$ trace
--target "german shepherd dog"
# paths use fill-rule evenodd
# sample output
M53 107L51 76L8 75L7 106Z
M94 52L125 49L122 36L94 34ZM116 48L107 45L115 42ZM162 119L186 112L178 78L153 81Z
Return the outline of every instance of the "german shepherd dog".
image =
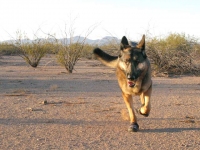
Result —
M130 121L131 125L129 126L128 131L133 132L137 132L139 129L139 125L138 125L136 116L134 111L132 95L140 95L141 105L142 103L141 108L138 109L137 112L142 115L146 117L149 115L151 107L150 102L150 98L152 91L151 68L150 63L145 52L145 36L144 34L141 40L138 44L134 44L133 42L128 42L127 38L124 35L122 38L120 48L121 52L120 52L119 56L112 56L106 53L100 49L99 48L95 48L93 52L97 59L101 61L104 65L114 68L116 68L116 73L118 81L118 83L121 89L123 98L127 107L129 113Z

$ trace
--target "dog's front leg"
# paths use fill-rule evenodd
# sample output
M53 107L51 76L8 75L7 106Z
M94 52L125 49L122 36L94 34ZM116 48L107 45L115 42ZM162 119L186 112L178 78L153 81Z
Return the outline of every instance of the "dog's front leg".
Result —
M142 106L139 110L139 112L140 114L146 116L144 117L148 117L149 113L150 113L151 107L150 99L152 91L152 86L150 86L150 88L145 92L140 95L140 99L141 99Z
M133 104L132 95L127 94L123 93L122 94L123 98L127 107L129 113L131 125L130 126L128 129L128 131L133 132L137 132L139 129L139 125L137 123L137 119L134 112Z

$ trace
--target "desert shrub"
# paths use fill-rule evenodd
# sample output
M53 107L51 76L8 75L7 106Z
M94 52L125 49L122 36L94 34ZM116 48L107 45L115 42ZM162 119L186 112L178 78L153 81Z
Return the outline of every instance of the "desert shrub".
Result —
M0 55L15 55L20 53L19 49L14 46L14 45L9 43L3 42L4 43L0 43Z
M85 51L85 53L87 48L91 49L91 48L86 42L87 37L89 36L96 27L96 25L91 26L85 33L85 35L84 37L78 36L74 36L75 30L74 26L74 22L73 22L69 24L69 29L67 32L67 27L65 23L65 27L61 35L64 37L60 40L58 39L53 35L49 35L55 39L55 50L54 50L57 56L57 61L63 66L64 66L68 73L72 73L74 69L74 67L78 60L84 55L84 51Z
M200 69L200 43L196 42L195 42L193 46L192 56L193 58L193 64L196 66L198 66L196 67Z
M198 73L198 68L194 64L194 58L195 54L197 51L195 47L197 43L197 39L190 37L186 37L185 34L180 34L174 33L176 34L170 34L165 38L160 39L156 38L152 38L148 39L147 46L147 53L152 63L155 70L159 72L165 72L169 74L177 74L190 73L194 73L194 74Z
M49 44L46 39L41 39L36 37L34 40L30 40L26 35L23 35L19 32L17 32L17 37L14 43L14 46L20 51L19 56L20 56L30 65L35 68L36 67L37 67L42 57L49 51L50 51L50 47Z
M94 45L86 44L85 44L82 51L81 56L83 58L92 59L93 55L93 49L96 47Z
M72 72L74 69L74 67L77 62L81 56L85 45L85 39L82 41L77 40L77 41L73 43L73 42L68 43L67 41L63 42L63 41L56 44L57 54L57 60L61 65L65 67L65 69L69 72L67 73L72 73Z

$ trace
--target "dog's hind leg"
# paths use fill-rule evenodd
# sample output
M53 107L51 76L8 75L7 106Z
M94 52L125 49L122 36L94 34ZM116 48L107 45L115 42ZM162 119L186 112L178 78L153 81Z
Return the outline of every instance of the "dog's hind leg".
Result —
M133 132L137 132L139 129L139 125L137 123L137 119L135 115L134 110L133 104L132 95L127 94L123 93L122 94L123 98L127 107L129 113L131 125L130 126L128 129L128 131Z
M152 86L150 86L150 88L145 92L140 95L140 96L142 107L138 110L140 114L146 117L148 117L151 109L150 97L151 97L152 90Z

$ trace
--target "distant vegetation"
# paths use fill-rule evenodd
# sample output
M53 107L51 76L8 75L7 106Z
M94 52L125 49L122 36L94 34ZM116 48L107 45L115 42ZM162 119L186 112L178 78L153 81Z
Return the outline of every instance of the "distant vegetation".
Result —
M12 44L8 43L0 43L0 55L19 55L29 64L33 67L37 67L41 58L45 56L46 53L56 55L58 63L65 67L68 72L72 73L74 66L79 59L82 58L93 59L92 51L96 46L100 47L105 50L109 53L113 55L118 55L119 51L119 42L115 39L109 41L103 45L93 45L85 43L84 39L69 43L61 42L57 39L49 41L48 39L41 39L37 38L31 42L25 43L20 36ZM163 38L158 38L154 37L152 38L148 38L146 42L146 50L147 54L151 61L154 72L160 73L162 72L166 74L184 74L188 73L198 75L200 74L200 45L196 38L184 35L186 34L171 33L167 36Z
M14 46L15 45L10 43L4 42L2 43L0 43L0 55L16 55L20 53L19 49L18 48Z
M173 33L164 38L150 38L147 43L147 53L150 59L151 59L152 65L155 71L159 72L163 72L169 74L187 74L185 73L199 74L200 52L200 45L194 37L187 36L184 34Z

